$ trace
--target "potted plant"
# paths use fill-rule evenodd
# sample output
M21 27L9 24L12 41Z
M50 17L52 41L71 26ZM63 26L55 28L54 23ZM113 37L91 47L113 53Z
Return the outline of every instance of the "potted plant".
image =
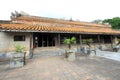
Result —
M18 55L18 57L23 55L25 52L24 51L25 47L21 45L17 44L15 46L15 51L14 55L17 57Z
M117 39L117 44L113 47L113 51L116 52L118 52L120 49L120 39Z
M16 45L15 46L15 51L18 52L24 52L22 51L26 48L18 44Z
M96 51L91 48L91 43L93 43L93 40L91 38L90 39L83 39L83 41L82 42L83 44L86 44L89 47L86 49L87 55L90 55L91 54L91 51L94 51L96 55ZM85 49L84 49L85 50ZM85 52L85 51L84 52Z
M72 44L75 44L76 42L76 38L74 37L70 37L72 38L68 38L64 39L64 42L63 43L68 45L68 49L66 51L66 58L70 61L74 61L75 59L75 50L71 49Z
M15 46L15 51L12 56L11 58L10 65L11 68L18 67L23 67L21 66L25 65L25 52L22 51L26 48L18 44L16 45Z

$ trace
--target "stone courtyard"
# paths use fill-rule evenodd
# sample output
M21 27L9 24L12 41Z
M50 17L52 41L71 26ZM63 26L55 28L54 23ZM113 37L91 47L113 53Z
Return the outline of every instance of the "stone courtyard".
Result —
M39 57L36 57L32 59L27 59L27 64L23 67L11 69L9 66L9 62L5 62L5 63L0 62L0 80L120 80L120 62L109 59L102 58L98 57L93 57L79 56L78 55L76 60L71 62L64 59L64 56L43 56Z

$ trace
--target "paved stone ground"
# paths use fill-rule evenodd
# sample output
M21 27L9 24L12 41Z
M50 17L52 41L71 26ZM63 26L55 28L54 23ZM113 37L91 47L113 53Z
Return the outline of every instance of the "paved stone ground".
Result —
M76 58L78 59L72 62L67 61L63 56L41 56L43 57L38 57L28 60L27 59L27 64L23 67L20 68L10 69L8 63L0 63L0 80L120 80L120 62L108 59L96 57L88 57L80 56Z
M98 56L106 58L111 59L118 61L120 61L120 52L116 52L104 51L97 50L97 56Z

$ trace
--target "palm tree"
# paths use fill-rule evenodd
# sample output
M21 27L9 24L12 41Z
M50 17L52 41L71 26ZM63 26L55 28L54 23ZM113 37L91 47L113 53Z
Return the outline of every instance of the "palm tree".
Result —
M64 39L64 42L63 43L68 45L68 48L71 49L71 45L74 44L76 44L76 38L74 37L70 37L72 38L68 38Z
M91 43L94 41L91 39L83 39L82 43L88 45L89 49L91 48Z
M67 57L69 61L74 61L75 59L75 53L72 49L71 51L71 45L76 43L76 38L74 37L70 37L72 38L68 38L64 39L64 42L63 43L68 45L69 50L66 51L66 59Z

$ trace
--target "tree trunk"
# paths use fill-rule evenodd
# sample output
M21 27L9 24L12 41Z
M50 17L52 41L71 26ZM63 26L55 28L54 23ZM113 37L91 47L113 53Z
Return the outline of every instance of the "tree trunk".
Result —
M71 49L71 44L70 45L69 43L68 48Z

